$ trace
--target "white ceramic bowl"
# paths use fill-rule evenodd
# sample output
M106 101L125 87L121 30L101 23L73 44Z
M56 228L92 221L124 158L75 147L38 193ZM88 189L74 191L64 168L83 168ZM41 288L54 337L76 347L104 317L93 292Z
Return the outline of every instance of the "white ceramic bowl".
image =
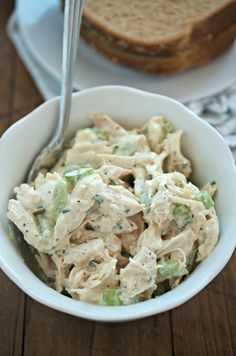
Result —
M142 126L152 115L161 114L176 127L184 130L183 148L185 153L193 163L193 181L200 185L215 179L219 188L216 199L216 208L220 223L220 239L212 254L198 266L188 278L175 289L155 299L127 306L111 307L93 305L74 300L60 294L46 285L34 275L32 271L27 267L14 242L9 236L8 222L6 216L8 199L12 194L12 188L23 180L29 164L39 149L45 145L53 132L58 114L58 97L45 103L8 129L0 140L0 160L1 164L0 185L0 266L11 279L25 292L39 302L58 310L88 319L103 321L124 321L156 314L173 308L185 302L207 285L223 268L232 254L236 244L236 170L232 155L220 135L211 127L200 119L181 104L169 98L144 92L126 87L108 86L85 90L73 96L72 108L69 135L79 127L88 125L85 118L87 112L95 111L109 114L121 124L127 127Z

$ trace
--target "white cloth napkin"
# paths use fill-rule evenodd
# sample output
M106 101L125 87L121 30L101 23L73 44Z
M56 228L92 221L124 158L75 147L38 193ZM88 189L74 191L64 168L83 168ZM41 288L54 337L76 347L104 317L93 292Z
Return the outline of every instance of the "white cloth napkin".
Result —
M236 161L236 82L234 84L222 92L216 94L216 95L185 103L186 106L204 119L219 131L231 149ZM46 69L40 65L31 52L24 41L24 39L21 35L17 21L17 17L14 11L9 20L7 27L7 32L21 59L32 76L41 94L45 100L47 100L60 94L60 83L48 73Z

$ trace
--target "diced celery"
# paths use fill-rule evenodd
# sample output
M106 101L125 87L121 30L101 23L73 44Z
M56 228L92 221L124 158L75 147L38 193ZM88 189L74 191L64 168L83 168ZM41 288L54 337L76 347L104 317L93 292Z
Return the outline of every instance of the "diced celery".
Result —
M51 236L52 235L55 223L53 220L46 217L45 216L44 214L39 214L41 215L37 215L37 220L39 227L39 229L43 237L47 238Z
M103 304L109 306L116 306L121 305L123 304L121 300L120 299L120 292L122 292L118 289L107 289L103 291Z
M192 222L191 212L189 210L186 206L181 204L177 204L174 208L173 210L173 214L178 228L182 229L188 224Z
M114 146L114 152L112 152L116 155L119 155L130 156L134 155L135 152L137 147L136 143L132 142L122 142Z
M135 296L131 298L129 304L134 304L140 302L140 298L139 295L135 295Z
M202 202L206 209L207 209L211 208L214 204L214 203L211 197L207 191L202 191L198 193L193 197L194 200Z
M158 270L162 277L167 278L180 277L186 274L188 274L188 272L187 270L181 262L177 260L173 260L169 259L171 260L163 260L158 263Z
M165 122L162 128L163 133L165 137L169 134L173 132L173 127L171 123L169 122Z
M64 175L64 178L67 183L69 190L72 190L79 179L80 179L89 175L93 174L94 172L93 168L89 167L90 168L81 168L74 170L73 170L69 172Z
M97 127L95 127L91 129L95 132L95 133L98 138L98 139L103 140L108 140L109 138L109 134L108 130L107 130L103 128Z
M58 181L54 188L53 193L53 210L56 214L60 214L63 209L65 206L68 198L67 189L67 185L65 181L66 180L60 179L62 180Z

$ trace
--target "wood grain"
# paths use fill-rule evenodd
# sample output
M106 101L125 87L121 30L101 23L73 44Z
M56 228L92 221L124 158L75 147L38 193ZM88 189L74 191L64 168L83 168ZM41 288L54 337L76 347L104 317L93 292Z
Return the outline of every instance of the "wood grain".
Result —
M169 312L141 320L120 324L108 324L91 322L52 310L34 301L22 292L0 271L0 356L18 355L35 356L64 356L72 356L76 355L85 356L116 356L120 355L131 356L171 356L231 356L236 355L236 254L235 252L229 263L215 280L195 297L183 305ZM43 101L34 83L11 45L5 32L7 20L14 6L14 0L0 0L0 134L4 133L8 126L30 112Z
M70 356L77 355L90 356L90 351L93 328L93 323L82 319L63 314L43 306L29 298L27 299L25 326L24 351L24 355L28 356L35 355L48 355L52 356L57 355L64 356L62 355Z
M0 118L5 115L9 114L11 109L11 101L13 89L14 81L13 64L14 60L13 56L8 53L4 54L1 54L0 67Z
M13 108L14 110L18 110L22 108L32 107L32 106L36 107L42 103L42 98L38 91L29 74L22 63L19 58L16 59L15 70L15 88L13 96Z
M96 356L109 355L113 356L124 355L135 355L139 356L146 355L153 355L168 356L173 354L172 345L172 340L170 320L170 314L169 312L152 317L143 319L144 320L130 322L122 324L110 324L96 323L94 327L94 332L93 343L91 351L91 356Z
M23 339L24 310L25 297L23 293L8 279L4 273L0 269L0 283L1 287L0 298L0 341L0 356L11 355L21 355Z
M180 307L172 311L172 316L174 343L174 349L177 355L219 355L234 356L231 330L228 321L224 291L224 281L222 276L227 273L227 267L209 286L191 300Z

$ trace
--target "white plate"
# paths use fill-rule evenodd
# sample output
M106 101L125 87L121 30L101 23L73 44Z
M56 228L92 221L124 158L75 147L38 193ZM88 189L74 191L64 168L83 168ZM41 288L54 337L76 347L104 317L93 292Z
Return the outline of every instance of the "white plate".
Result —
M98 54L81 41L79 46L78 63L75 78L75 82L77 87L82 89L100 85L110 84L127 85L148 91L169 96L184 102L211 95L222 90L236 80L236 43L227 53L211 63L205 66L176 75L166 76L160 76L150 75L135 71L113 63ZM40 65L46 69L48 73L60 81L62 41L63 21L63 16L60 9L60 0L17 0L17 13L20 29L26 43L33 55Z

